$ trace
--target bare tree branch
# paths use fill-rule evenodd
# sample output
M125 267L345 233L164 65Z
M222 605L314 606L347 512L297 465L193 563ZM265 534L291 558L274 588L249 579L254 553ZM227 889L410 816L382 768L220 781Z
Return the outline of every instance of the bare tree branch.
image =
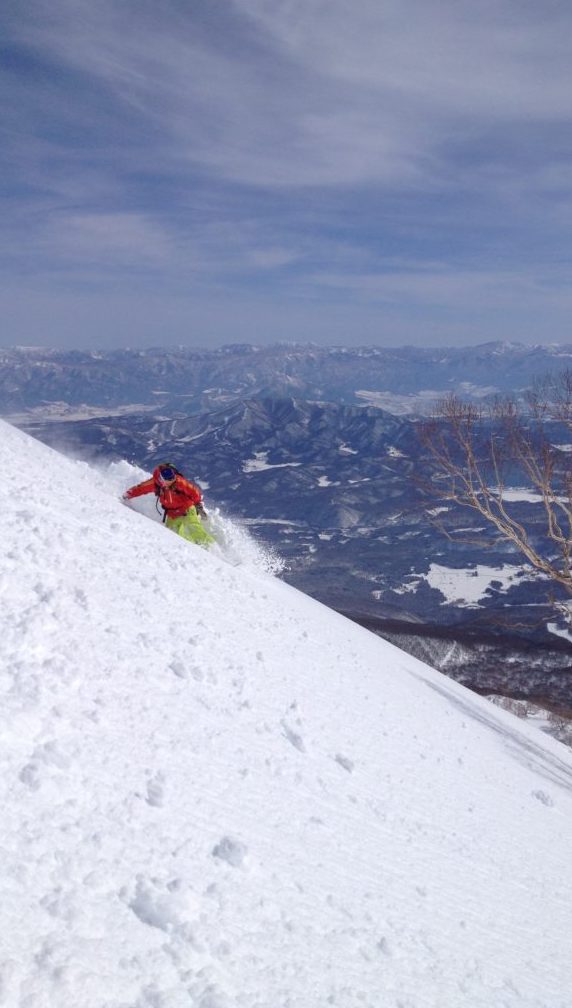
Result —
M511 399L498 399L485 409L450 395L440 402L433 417L421 426L421 438L433 462L433 478L428 489L433 497L454 502L477 513L498 535L499 539L511 543L538 573L561 586L572 597L572 454L551 442L550 427L558 426L572 436L572 371L566 371L552 379L546 379L528 393L523 407ZM542 506L544 521L527 523L517 519L506 478L514 482L517 475L519 485L529 489Z

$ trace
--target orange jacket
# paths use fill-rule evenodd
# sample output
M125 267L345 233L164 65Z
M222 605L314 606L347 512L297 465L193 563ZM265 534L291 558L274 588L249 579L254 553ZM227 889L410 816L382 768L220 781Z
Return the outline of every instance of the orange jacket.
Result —
M202 502L202 494L198 487L177 473L174 483L163 487L158 481L159 470L156 469L151 478L127 490L125 496L129 499L150 493L156 493L160 503L169 518L175 518L184 516L190 508Z

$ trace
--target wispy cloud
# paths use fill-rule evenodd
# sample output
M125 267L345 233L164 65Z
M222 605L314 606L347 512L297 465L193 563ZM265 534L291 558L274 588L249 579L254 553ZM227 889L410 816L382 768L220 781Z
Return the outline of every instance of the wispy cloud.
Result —
M314 275L313 281L339 291L344 290L373 303L444 309L453 312L480 313L510 311L520 304L530 311L531 307L549 314L556 308L567 311L572 310L572 290L566 285L567 278L559 271L558 275L540 276L533 271L519 270L508 271L496 270L456 270L449 264L443 264L439 270L413 264L408 271L390 270L375 274L327 273Z
M484 340L504 322L507 337L522 334L523 303L538 315L545 309L556 338L565 338L572 193L570 113L572 8L556 2L540 6L508 0L477 4L463 0L230 0L141 4L128 0L31 0L24 6L9 3L4 12L3 133L5 299L10 306L11 277L18 276L35 304L49 281L52 299L72 297L79 312L80 288L89 281L91 314L97 289L103 299L122 282L124 299L141 297L141 282L174 296L181 320L199 302L208 311L208 291L220 298L210 339L233 340L239 307L275 304L277 313L300 324L302 303L317 332L344 304L368 339L376 326L371 304L384 302L398 328L417 326L418 338L434 340L446 309L461 334L481 302ZM389 261L416 262L414 270L387 269ZM265 338L284 337L280 326L268 326ZM221 291L230 305L223 323Z

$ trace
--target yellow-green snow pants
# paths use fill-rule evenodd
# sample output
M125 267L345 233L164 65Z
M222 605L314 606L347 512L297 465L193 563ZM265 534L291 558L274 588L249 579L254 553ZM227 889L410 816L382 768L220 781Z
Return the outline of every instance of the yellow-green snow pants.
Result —
M204 528L194 506L192 506L183 517L167 518L165 523L168 528L172 530L185 539L195 544L207 547L216 541Z

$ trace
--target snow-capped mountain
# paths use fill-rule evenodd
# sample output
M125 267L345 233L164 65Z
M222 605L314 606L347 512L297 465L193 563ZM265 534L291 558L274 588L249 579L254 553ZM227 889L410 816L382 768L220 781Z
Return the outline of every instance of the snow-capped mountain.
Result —
M1 1004L13 1008L381 1008L570 1008L572 756L565 748L263 571L255 560L233 568L226 558L191 546L117 500L118 487L137 476L128 465L95 472L86 463L75 463L1 423L3 552L0 561L2 682L0 948Z
M187 413L211 410L241 397L292 397L351 404L370 403L397 413L422 413L430 411L437 397L451 390L477 401L494 392L519 392L550 371L560 371L572 362L572 346L528 346L512 343L488 343L473 347L455 348L322 347L287 344L265 347L237 345L210 351L185 348L103 351L69 351L34 347L0 349L0 414L41 406L43 410L67 412L69 407L88 406L109 409L137 404L162 405L169 414L179 407Z

